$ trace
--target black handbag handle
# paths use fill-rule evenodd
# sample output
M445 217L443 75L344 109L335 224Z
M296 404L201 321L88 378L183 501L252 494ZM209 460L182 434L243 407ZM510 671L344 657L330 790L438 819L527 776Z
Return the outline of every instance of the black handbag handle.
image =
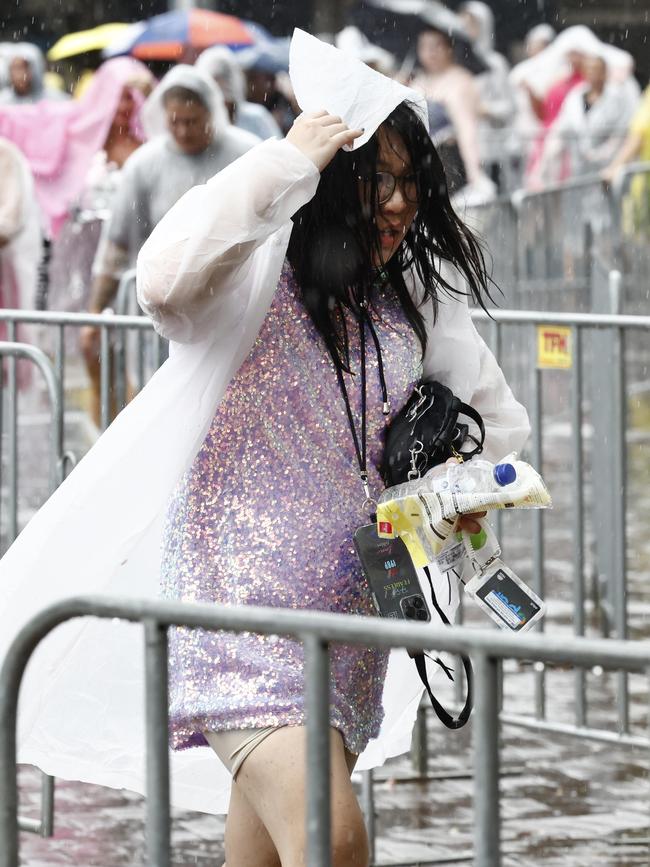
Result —
M454 730L461 728L467 723L473 708L473 670L470 658L462 654L461 658L467 681L467 695L465 703L457 718L453 717L434 696L428 680L424 653L420 652L412 655L420 678L428 694L432 706L440 721L448 728ZM427 577L430 586L432 602L436 611L444 624L450 626L450 622L437 601L430 573L428 567L424 567L424 571Z
M472 434L468 434L468 438L472 440L476 444L477 448L465 454L471 458L482 451L486 435L484 422L480 414L471 406L462 402L459 405L459 412L471 419L477 426L480 432L480 444Z

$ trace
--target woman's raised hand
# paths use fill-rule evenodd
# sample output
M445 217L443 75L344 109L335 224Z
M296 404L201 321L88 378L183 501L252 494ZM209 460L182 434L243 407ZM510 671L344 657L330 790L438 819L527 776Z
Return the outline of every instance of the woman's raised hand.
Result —
M330 115L325 111L302 113L295 121L286 138L316 165L319 171L323 171L341 147L352 144L354 140L363 134L363 130L350 130L339 116Z

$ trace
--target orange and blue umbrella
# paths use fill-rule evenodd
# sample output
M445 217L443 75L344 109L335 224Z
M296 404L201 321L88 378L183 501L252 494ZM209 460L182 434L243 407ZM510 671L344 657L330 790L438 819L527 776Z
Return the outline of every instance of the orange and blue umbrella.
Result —
M222 45L235 49L253 45L257 40L253 31L238 17L203 9L195 8L188 10L180 10L164 13L133 25L125 35L117 40L104 53L105 57L120 54L129 54L142 60L180 60L189 48L199 51L214 45Z

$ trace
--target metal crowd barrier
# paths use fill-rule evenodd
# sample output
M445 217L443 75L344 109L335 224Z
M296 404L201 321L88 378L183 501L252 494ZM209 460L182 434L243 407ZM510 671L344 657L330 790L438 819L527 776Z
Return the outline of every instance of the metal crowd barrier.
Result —
M594 527L595 567L603 599L604 632L624 641L629 632L627 548L626 534L628 481L626 436L628 415L626 345L635 332L641 333L647 346L650 316L548 313L519 311L492 311L492 321L481 310L473 313L474 321L489 328L488 337L498 360L505 364L504 330L519 326L527 329L523 341L536 350L540 337L537 328L547 329L552 338L558 328L571 356L571 367L563 372L569 379L568 431L569 435L570 493L562 516L571 528L573 606L572 625L575 636L583 636L586 630L585 613L587 599L586 534L587 516ZM650 746L649 742L630 732L628 676L623 672L618 674L616 708L616 732L589 726L584 671L577 672L574 693L574 725L547 720L547 699L544 670L535 672L535 709L530 718L503 716L509 722L607 741ZM529 457L534 466L544 471L543 429L544 425L543 384L545 372L534 364L529 366L530 384L528 405L532 427ZM592 346L591 365L604 380L599 383L608 399L601 413L589 406L593 432L592 461L588 466L584 436L586 410L585 367L586 349L585 332L598 339ZM530 512L532 553L531 574L534 589L543 598L547 595L544 528L547 517L542 510ZM600 509L588 515L585 506L585 475L591 469L591 502L600 503ZM604 357L604 366L599 366L593 352Z
M158 366L167 356L166 342L155 333L149 319L144 317L116 315L110 312L100 314L53 312L44 312L20 310L2 309L0 313L0 322L8 322L10 328L18 323L37 325L54 331L54 366L62 392L65 388L66 359L64 350L66 329L78 329L87 325L99 326L101 332L100 345L100 359L102 375L101 384L101 398L102 430L110 424L111 358L111 336L117 333L133 331L144 337L150 335L154 345L152 355L154 364ZM134 384L138 389L143 387L146 381L145 365L138 363L142 374ZM143 353L145 349L144 339L138 339L138 351ZM123 361L119 370L127 370Z
M492 311L492 319L480 311L473 311L473 319L486 335L498 359L507 368L525 347L536 346L538 326L570 328L573 362L570 370L555 374L570 378L571 462L574 470L571 479L573 509L570 516L573 542L573 632L582 637L586 630L585 605L587 601L587 550L586 525L590 519L596 527L596 564L602 596L600 606L606 625L605 634L615 633L618 638L625 639L629 631L626 548L626 511L616 508L609 494L614 489L625 503L626 494L625 421L627 416L625 354L636 333L645 343L650 317L507 311ZM617 674L616 694L617 732L590 724L584 670L575 671L573 723L549 718L546 673L541 665L535 673L534 709L530 714L514 716L502 710L502 721L526 727L635 746L649 746L650 741L630 730L628 677L623 670ZM109 332L117 328L152 329L148 320L137 317L95 316L80 314L30 314L23 311L0 311L0 319L7 318L11 330L17 321L51 321L58 335L55 367L62 369L63 328L89 322L103 326L102 357L108 359ZM543 430L546 413L543 396L546 374L531 364L525 370L528 400L521 385L515 389L531 410L533 436L529 459L538 467L544 468ZM594 426L592 464L611 467L609 479L596 484L594 499L602 504L593 518L585 506L585 477L587 473L583 425L587 413ZM530 536L532 551L531 575L535 589L545 596L545 516L540 512L532 512ZM421 775L426 774L426 719L421 714L416 729L415 765ZM372 839L373 781L371 772L362 776L364 804ZM603 278L601 290L615 307L620 279L614 271ZM588 384L601 386L611 400L599 410L588 401ZM58 394L61 407L62 380L55 375L49 390ZM108 378L103 376L104 406L108 405ZM514 345L510 337L514 328L525 331ZM62 414L55 410L57 434L62 430ZM45 811L35 830L48 826ZM500 537L506 528L498 520ZM510 543L509 534L505 533L506 548ZM585 367L592 377L585 378Z
M250 607L228 607L145 600L140 601L101 597L76 597L48 607L23 627L6 654L0 673L0 840L0 867L18 867L19 855L16 732L18 695L25 668L36 646L58 625L74 617L91 616L142 623L145 634L147 778L146 825L146 850L149 867L170 867L172 862L170 832L168 718L168 661L167 630L171 626L290 635L303 642L305 649L305 697L307 716L307 862L310 867L330 867L329 688L329 646L334 643L357 644L374 647L418 647L471 655L476 675L476 699L473 728L474 810L474 864L478 867L501 867L499 784L500 755L499 682L503 659L525 659L584 668L596 665L615 670L623 669L650 675L650 643L558 638L540 635L511 636L488 630L434 627L345 615Z
M7 386L3 382L4 366L0 373L0 420L5 409L3 391L7 391L6 419L8 461L7 459L6 485L8 500L7 536L11 543L18 534L18 514L17 510L19 471L18 466L18 384L17 361L21 359L33 365L40 373L44 382L50 407L51 419L49 437L49 489L50 493L60 484L65 475L67 463L72 457L63 450L63 405L60 384L51 362L42 350L34 346L11 340L7 342L0 342L0 359L7 359ZM3 468L3 442L0 436L0 475ZM9 337L15 336L15 328L9 327ZM0 422L0 435L4 425Z
M52 458L51 483L44 487L43 494L50 493L54 482L60 483L77 458L66 440L66 393L70 365L81 367L80 351L73 356L66 352L66 336L71 330L76 331L86 324L100 326L101 414L101 429L108 427L113 415L126 404L130 383L126 334L132 333L136 335L137 373L131 382L131 390L142 388L149 377L167 356L166 342L155 333L149 320L139 316L119 316L108 313L99 315L80 313L46 312L0 309L0 322L6 322L9 342L13 344L21 325L40 329L39 341L46 345L48 354L32 344L22 344L21 357L38 366L43 373L53 418L50 434ZM22 392L18 380L16 362L11 354L7 366L6 403L7 456L2 485L8 496L8 518L3 540L5 547L14 540L20 528L18 518L19 489L17 409Z
M614 185L606 185L599 175L578 176L562 183L550 185L539 191L518 190L511 194L469 209L465 216L471 226L483 237L488 254L494 264L493 277L505 293L506 306L510 308L591 312L608 312L595 306L591 289L592 261L597 257L607 269L618 269L624 276L624 308L626 312L643 314L648 300L643 290L650 276L650 163L638 163L624 167Z

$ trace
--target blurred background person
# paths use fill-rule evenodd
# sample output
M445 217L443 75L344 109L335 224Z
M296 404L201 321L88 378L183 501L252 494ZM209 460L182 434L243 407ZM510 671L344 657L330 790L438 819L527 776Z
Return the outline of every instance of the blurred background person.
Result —
M650 162L650 85L644 92L631 122L623 143L602 174L604 180L609 183L617 183L621 180L622 172L625 166L636 161L645 163ZM641 242L647 245L647 233L650 226L650 172L639 172L632 177L629 188L629 192L622 200L623 211L622 224L626 235L638 235Z
M214 46L203 51L194 66L213 78L222 91L231 123L237 127L253 134L263 140L273 137L282 137L282 132L274 117L263 104L251 102L246 98L247 83L245 74L239 66L233 52L225 46Z
M35 103L45 99L54 100L68 99L69 95L61 90L49 87L45 83L45 77L46 65L43 53L36 45L26 42L19 42L11 45L7 52L9 82L0 93L0 103L15 105L27 103Z
M468 35L488 67L487 71L476 76L475 81L479 98L479 124L478 128L480 161L483 169L499 189L508 186L508 145L511 139L510 127L515 115L514 97L508 78L510 68L506 59L494 50L494 16L489 6L479 0L470 0L460 6L460 16Z
M607 166L621 145L639 100L638 86L634 91L625 83L608 80L608 67L605 58L599 55L585 55L582 64L583 83L572 89L566 98L560 112L545 141L538 168L538 182L542 185L573 176L598 172Z
M97 249L103 222L109 217L111 201L119 183L120 171L128 158L146 140L140 115L146 97L157 82L144 64L130 57L118 57L102 63L86 87L91 87L92 103L86 98L88 112L83 116L89 121L101 120L106 132L104 140L92 156L87 168L83 185L76 199L70 204L67 218L52 245L47 303L42 305L55 310L77 311L87 309L89 298L92 265Z
M360 60L371 68L388 77L394 77L396 73L396 61L394 56L388 51L374 44L355 26L347 26L337 34L334 41L335 46L346 53Z
M545 49L517 66L518 83L530 90L532 107L538 114L541 124L541 131L533 148L526 170L526 185L539 183L539 165L544 149L544 140L558 118L564 102L573 89L584 83L582 67L587 56L603 57L607 65L609 79L623 85L629 91L625 96L626 101L637 87L633 78L631 56L626 52L614 46L601 42L589 28L581 25L567 28ZM566 178L569 172L569 163L566 157L555 174L558 180Z
M288 75L288 50L289 40L278 39L270 43L266 42L239 50L237 54L237 60L246 77L246 99L250 102L261 105L270 111L281 130L283 135L287 134L299 112L292 100L292 93Z
M481 169L479 145L480 95L473 75L456 61L454 53L454 40L458 34L453 35L428 25L419 33L417 41L417 57L420 69L413 78L412 86L423 93L428 103L430 132L444 166L451 195L458 193L461 189L469 187L489 197L494 194L494 186Z
M535 56L550 45L556 37L557 33L553 27L546 23L542 23L533 27L526 35L524 42L524 49L526 58L531 58Z
M222 93L212 78L193 66L179 65L171 69L148 98L143 109L144 130L149 140L126 161L93 266L93 277L89 307L90 312L99 313L114 303L120 280L126 270L134 266L140 248L158 222L178 199L191 188L204 183L260 141L256 136L231 125ZM100 420L99 357L99 328L89 326L81 330L82 349L93 385L91 409L96 424ZM126 312L137 312L133 290Z
M524 60L513 67L509 74L509 82L514 98L515 112L509 149L511 161L515 175L515 186L522 186L524 169L530 159L532 148L542 132L540 98L526 78L526 66ZM524 43L526 59L535 57L551 44L557 35L555 31L549 24L539 24L531 29L526 36Z
M41 249L41 217L34 194L34 187L29 166L21 152L9 141L0 137L0 176L2 180L0 187L0 307L14 309L33 309L35 305L38 271ZM30 379L31 365L18 363L18 380L21 387L27 386ZM29 326L19 324L16 334L17 341L32 342ZM0 323L0 340L7 340L7 329L5 323Z
M650 85L644 91L631 122L624 141L612 159L603 171L603 178L609 182L615 181L622 168L627 164L635 161L650 162Z

